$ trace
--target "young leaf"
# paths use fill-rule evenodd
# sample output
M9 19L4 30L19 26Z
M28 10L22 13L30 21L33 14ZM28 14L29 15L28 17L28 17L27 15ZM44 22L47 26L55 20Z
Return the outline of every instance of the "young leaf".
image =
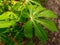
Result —
M28 38L32 38L33 34L32 36L33 32L32 27L32 23L33 22L29 21L24 25L24 35Z
M54 22L49 20L42 19L38 20L36 18L35 22L36 21L41 24L47 28L51 31L57 31L57 29Z

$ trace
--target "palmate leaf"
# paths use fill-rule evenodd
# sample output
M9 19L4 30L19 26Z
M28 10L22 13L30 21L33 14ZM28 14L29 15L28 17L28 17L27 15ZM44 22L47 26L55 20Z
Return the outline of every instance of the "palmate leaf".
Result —
M33 34L32 26L32 22L30 21L28 21L24 26L24 35L28 38L32 38L33 37L32 33Z
M34 22L34 24L35 34L39 40L43 41L44 42L48 40L47 32L38 24Z
M52 18L56 18L57 17L55 13L53 11L49 10L48 10L40 5L33 5L32 7L32 4L28 4L30 5L27 5L30 13L30 15L34 15L35 19L37 17L41 17Z
M53 21L44 19L38 19L40 20L35 19L35 21L36 21L44 26L49 29L49 30L55 32L53 31L57 31L57 29L55 23Z
M39 6L36 6L36 5L32 6L32 4L28 6L30 6L29 10L31 14L30 14L31 17L30 18L32 17L32 19L34 21L34 20L42 24L42 25L49 29L50 31L56 31L57 29L55 25L55 23L49 20L44 20L44 19L41 19L41 17L46 17L46 18L56 18L56 16L55 13L52 12L51 10L47 10L41 6L39 5ZM39 20L39 17L40 17L40 20ZM39 7L41 7L41 9ZM41 9L43 9L41 10ZM40 10L40 11L39 11ZM36 20L35 19L36 19ZM53 27L52 27L53 26Z
M11 29L7 27L10 27L10 26L17 26L16 28L13 27L14 28L12 32L10 32L12 34L12 37L15 37L17 41L20 43L22 40L19 39L22 39L24 36L28 38L31 39L31 40L28 45L30 44L30 45L35 45L35 44L33 44L34 42L32 41L32 37L33 37L33 31L35 33L35 35L38 39L44 42L48 40L47 32L44 30L44 28L42 28L42 26L40 24L41 24L50 30L52 31L56 31L56 27L55 24L51 21L50 20L45 20L46 19L40 18L40 17L46 17L46 18L56 18L56 16L54 16L56 14L52 13L50 10L46 10L46 8L42 7L40 4L32 0L26 0L26 2L21 0L19 1L16 1L16 2L11 2L8 4L12 7L9 8L8 6L7 9L9 9L10 11L5 12L2 15L0 15L0 17L1 19L0 19L0 30L1 32L5 32L6 30L4 31L5 28ZM11 39L8 38L6 39L7 40L7 43L8 45L15 45L14 42ZM18 25L15 25L16 24L16 22L19 22ZM19 29L16 29L17 27L19 27ZM23 5L22 5L22 2L23 2ZM12 5L12 3L15 3ZM4 28L3 31L2 28ZM21 45L21 44L18 44L18 45ZM19 17L17 17L18 15ZM23 27L22 29L21 27ZM15 33L17 34L15 35ZM21 1L21 3L20 2ZM4 9L6 9L4 8ZM10 12L10 11L12 11ZM23 24L25 24L23 25ZM54 26L52 27L52 26ZM2 36L4 36L2 35ZM8 40L10 40L8 41ZM9 42L10 41L10 43ZM38 1L38 0L37 0ZM4 4L5 4L5 3ZM11 3L11 4L10 3ZM4 6L3 6L4 7ZM6 7L6 6L5 6ZM14 12L14 13L13 13ZM21 12L22 12L22 13ZM50 15L51 14L51 15ZM25 23L26 22L26 23ZM23 23L23 24L22 24ZM22 25L21 25L22 24ZM21 25L21 26L20 26ZM16 32L17 31L17 32ZM35 31L35 32L34 31ZM14 34L13 34L14 33ZM24 34L23 34L24 33ZM6 35L6 34L5 34ZM8 37L8 36L7 36ZM10 37L10 36L9 37ZM18 38L18 39L17 39ZM8 40L7 40L8 39Z
M40 40L44 42L48 40L47 32L39 24L42 24L45 27L49 29L50 31L56 31L58 29L56 28L55 23L49 20L47 20L40 17L46 17L46 18L56 18L56 15L51 11L46 9L46 8L44 8L42 6L39 5L32 5L32 4L30 4L28 5L28 9L30 14L29 14L31 22L33 22L34 25L34 29L35 29L35 35ZM38 24L38 23L40 23ZM52 26L53 26L53 27Z

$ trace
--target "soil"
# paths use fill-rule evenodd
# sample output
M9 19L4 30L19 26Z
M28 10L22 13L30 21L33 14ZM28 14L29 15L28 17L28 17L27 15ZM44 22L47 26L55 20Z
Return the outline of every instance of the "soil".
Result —
M57 16L57 17L58 18L54 19L51 20L55 21L56 25L58 29L57 32L52 32L48 31L49 36L49 40L48 41L45 45L60 45L60 0L47 0L49 1L45 4L46 8L47 8L55 12Z

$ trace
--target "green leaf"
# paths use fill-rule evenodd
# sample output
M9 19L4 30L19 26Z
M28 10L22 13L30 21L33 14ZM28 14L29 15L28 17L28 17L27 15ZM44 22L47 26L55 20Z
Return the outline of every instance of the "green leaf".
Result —
M9 45L16 45L12 39L11 38L8 44Z
M35 1L39 3L40 3L40 0L33 0Z
M55 23L52 21L44 19L41 19L39 20L36 19L34 20L41 24L47 28L51 31L57 31L57 29Z
M37 6L30 4L31 5L27 5L27 6L29 10L31 16L35 10L35 9Z
M0 28L5 28L15 25L16 22L14 21L0 21Z
M18 21L18 16L14 13L12 11L10 16L9 14L9 19Z
M33 39L32 41L31 39L28 43L28 45L34 45Z
M6 31L8 29L6 28L0 28L0 34Z
M41 5L41 4L35 1L31 0L30 1L30 2L36 5Z
M9 15L12 13L8 11L9 12L5 12L1 15L0 16L0 20L4 20L9 18Z
M22 12L22 16L25 18L29 18L29 11L26 9L25 8Z
M32 38L33 34L32 26L32 22L30 21L28 21L24 26L24 35L28 38Z
M31 5L27 5L30 13L30 15L35 15L39 13L41 11L45 9L45 8L40 5L35 5L29 4Z
M14 11L18 10L18 8L19 8L21 4L19 2L15 4L12 9Z
M39 40L43 41L44 42L48 40L47 32L44 30L43 29L40 25L34 22L34 24L35 34Z
M38 13L46 9L47 8L45 8L40 5L36 7L34 12L33 13L34 17L36 14L36 17Z
M18 17L12 12L6 11L8 12L6 12L1 15L0 16L0 28L5 28L15 25L16 22Z
M45 10L43 11L36 15L38 16L35 17L41 17L52 18L56 18L57 17L55 13L53 11L49 10Z
M7 11L8 12L4 12L1 16L0 14L0 20L4 20L11 19L17 19L18 18L13 12Z
M22 2L17 2L12 8L13 11L22 11L25 7L25 5L22 5Z

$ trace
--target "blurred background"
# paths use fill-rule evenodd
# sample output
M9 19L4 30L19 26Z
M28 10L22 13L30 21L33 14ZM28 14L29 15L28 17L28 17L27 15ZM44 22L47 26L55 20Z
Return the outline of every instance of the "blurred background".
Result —
M57 18L56 19L52 19L56 24L56 25L58 29L58 31L56 32L52 32L48 31L49 37L49 41L44 45L60 45L60 0L42 0L40 1L43 6L55 12L57 16Z

